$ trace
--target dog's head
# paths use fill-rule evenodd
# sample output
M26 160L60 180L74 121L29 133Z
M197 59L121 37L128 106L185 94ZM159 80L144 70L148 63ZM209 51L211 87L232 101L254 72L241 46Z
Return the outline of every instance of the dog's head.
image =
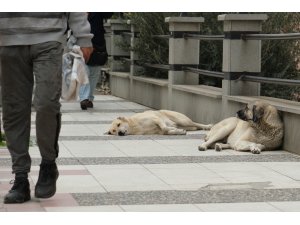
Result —
M238 111L237 113L237 117L243 120L248 121L252 121L256 123L262 119L263 117L265 121L269 115L273 113L271 111L277 110L274 107L264 102L260 101L254 101L256 102L249 103L245 108Z
M113 121L108 132L106 134L112 135L123 136L128 135L129 133L129 126L127 118L123 117L118 117L117 119L113 120Z

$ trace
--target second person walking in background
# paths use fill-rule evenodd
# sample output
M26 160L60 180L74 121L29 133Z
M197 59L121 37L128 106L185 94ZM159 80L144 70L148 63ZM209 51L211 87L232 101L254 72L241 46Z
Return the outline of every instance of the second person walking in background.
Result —
M80 101L80 105L82 110L87 110L87 108L93 108L94 92L100 76L101 68L106 62L108 57L106 48L105 37L104 39L105 30L103 24L103 20L111 17L114 13L106 12L89 12L88 15L88 20L91 26L91 33L95 34L92 39L92 43L94 48L94 50L87 64L87 68L89 79L89 84L83 85L80 88L79 95Z

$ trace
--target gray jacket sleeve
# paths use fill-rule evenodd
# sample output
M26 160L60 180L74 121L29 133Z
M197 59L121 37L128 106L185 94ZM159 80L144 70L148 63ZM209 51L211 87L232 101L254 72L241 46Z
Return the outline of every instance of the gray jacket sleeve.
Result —
M94 35L90 32L91 30L90 25L87 19L87 13L81 12L71 12L69 13L68 14L68 22L69 26L77 40L76 43L78 45L81 47L92 47L92 43L91 40L93 36Z

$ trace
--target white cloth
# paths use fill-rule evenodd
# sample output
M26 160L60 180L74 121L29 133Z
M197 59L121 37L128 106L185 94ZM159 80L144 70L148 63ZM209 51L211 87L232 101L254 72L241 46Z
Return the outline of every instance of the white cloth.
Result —
M83 84L87 84L89 83L87 70L86 69L85 61L84 60L83 55L80 49L80 46L74 45L71 51L63 55L62 72L62 99L69 101L75 101L78 99L80 86Z

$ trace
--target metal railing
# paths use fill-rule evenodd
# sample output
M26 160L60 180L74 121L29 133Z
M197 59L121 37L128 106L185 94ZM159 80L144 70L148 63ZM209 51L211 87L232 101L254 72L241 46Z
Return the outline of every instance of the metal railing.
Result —
M286 33L284 34L241 34L241 38L244 40L291 40L300 39L300 33ZM222 40L223 40L225 36L226 35L202 35L185 33L184 32L183 37L186 39L209 40L207 41ZM152 35L153 38L162 38L167 39L171 37L170 35Z
M300 86L300 80L286 79L257 76L243 75L237 80L263 83L283 85L292 86ZM291 40L300 39L300 33L287 33L285 34L243 34L242 33L241 38L245 40ZM189 39L208 40L222 40L224 39L224 35L202 35L188 34L184 34L184 37ZM189 71L197 73L203 75L213 77L224 78L224 73L211 71L201 70L189 67L185 67L185 71Z
M241 37L242 39L247 40L287 40L300 39L300 33L287 33L283 34L242 34Z
M132 33L130 32L122 32L122 35L128 36L132 36Z
M170 65L155 64L145 63L141 64L146 67L154 68L164 70L169 70L170 69Z
M199 69L191 67L183 67L183 70L187 72L190 72L197 73L201 75L213 77L220 78L224 78L224 73L222 72L211 71Z
M190 34L186 33L182 36L186 39L190 39L205 40L213 41L214 40L222 40L224 39L224 35L202 35Z
M153 38L157 38L168 39L170 38L170 35L152 35Z
M284 79L278 78L264 77L258 76L242 75L241 77L236 80L239 80L244 81L257 82L262 83L275 84L279 85L294 86L300 86L300 80Z
M152 68L163 70L170 70L170 65L156 64L147 63L143 63L139 61L135 61L135 64L138 66Z
M275 78L259 76L241 75L236 81L244 81L264 83L281 85L294 86L300 86L300 80ZM244 40L291 40L300 39L300 33L287 33L285 34L241 34L241 38ZM192 67L184 66L181 68L186 72L191 72L196 73L200 75L218 78L224 79L224 72L220 72L214 71L204 70ZM186 39L209 40L208 41L220 40L224 40L224 35L200 35L196 34L184 33L183 36ZM169 65L156 64L146 63L141 63L137 62L137 65L145 67L153 68L163 70L170 70L171 66ZM170 35L152 35L153 38L168 39L172 36ZM127 32L122 32L126 35L131 35L131 33ZM123 60L130 61L127 57Z

